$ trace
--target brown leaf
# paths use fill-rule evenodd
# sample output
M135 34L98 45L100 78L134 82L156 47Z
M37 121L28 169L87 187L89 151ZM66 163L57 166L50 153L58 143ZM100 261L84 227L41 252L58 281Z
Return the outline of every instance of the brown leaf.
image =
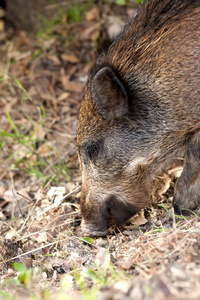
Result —
M15 50L11 51L8 54L9 59L13 59L17 61L19 61L25 59L31 59L31 52L30 50L22 53L22 52Z
M169 175L173 175L174 179L175 178L181 177L180 176L183 170L183 166L179 166L177 167L176 167L172 169L171 168L168 172Z
M93 41L99 37L101 31L102 25L103 24L102 21L100 21L91 26L86 29L83 33L81 38L84 40L87 40L88 39Z
M5 27L5 22L2 20L0 20L0 31L4 31Z
M39 124L37 124L36 127L37 129L34 135L34 138L42 140L44 139L46 133L43 127Z
M47 57L50 61L51 59L55 65L60 65L61 63L59 59L56 55L49 55L51 54L47 55Z
M148 222L144 215L144 211L141 211L141 212L137 214L131 218L131 223L137 226L143 225L147 223Z
M67 99L70 95L70 93L68 92L64 92L58 97L58 101L62 101Z
M86 20L89 21L96 20L100 18L99 10L96 6L94 7L86 13Z
M61 59L66 62L75 63L79 63L80 61L80 59L76 56L73 54L69 54L63 53L65 54L61 54Z
M42 232L37 236L36 235L35 239L39 245L43 243L47 243L47 239L48 241L46 232Z
M47 157L52 154L52 148L51 143L46 143L48 144L43 144L38 148L37 152L43 157Z
M96 255L95 263L96 262L98 264L101 271L106 272L110 263L110 253L104 248L102 246Z
M80 82L76 83L73 82L69 80L67 76L63 76L62 78L63 88L69 91L76 92L80 92L83 88L81 83Z
M0 198L4 199L2 198L4 198L4 193L5 193L7 189L7 185L4 181L0 181Z
M113 16L109 16L108 21L107 31L110 38L112 39L121 32L122 29L124 25L124 23L120 18Z
M0 18L1 18L5 17L5 13L6 14L4 9L0 8Z
M66 188L65 187L61 187L62 186L58 187L50 187L52 188L48 191L47 196L50 201L51 199L51 202L58 203L60 203L61 198L62 199L66 192Z

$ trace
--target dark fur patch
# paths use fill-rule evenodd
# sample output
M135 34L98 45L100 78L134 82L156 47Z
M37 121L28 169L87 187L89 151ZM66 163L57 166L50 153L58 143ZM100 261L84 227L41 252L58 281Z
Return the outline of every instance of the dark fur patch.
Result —
M117 225L121 225L137 213L138 211L134 206L128 203L124 203L121 201L115 198L111 199L110 198L111 204L111 219L113 219L116 224Z

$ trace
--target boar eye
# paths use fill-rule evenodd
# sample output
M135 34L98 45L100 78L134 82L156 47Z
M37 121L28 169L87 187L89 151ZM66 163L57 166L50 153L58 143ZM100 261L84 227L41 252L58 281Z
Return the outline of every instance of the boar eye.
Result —
M87 147L87 152L90 159L94 158L98 153L99 152L99 148L97 144L92 144Z

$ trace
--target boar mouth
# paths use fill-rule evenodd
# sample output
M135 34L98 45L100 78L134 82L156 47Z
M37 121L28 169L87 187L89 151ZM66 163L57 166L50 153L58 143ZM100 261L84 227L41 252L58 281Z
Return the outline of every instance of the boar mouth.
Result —
M101 228L100 226L98 229L97 224L89 223L87 224L83 219L82 221L82 225L81 223L82 231L82 235L86 236L95 237L102 237L107 235L109 231L108 228L104 227Z
M82 228L82 235L86 236L95 237L101 237L105 236L109 233L109 229L110 225L114 225L114 224L118 226L123 224L124 223L139 211L134 206L127 202L120 200L115 196L114 195L110 195L106 200L101 208L101 213L100 215L94 214L97 218L94 220L88 219L83 217L81 226Z
M87 231L87 229L85 230L84 228L84 231L82 231L83 236L96 237L103 237L107 236L109 231L107 230L109 229L107 229L103 231L95 230L91 230Z
M127 202L124 202L120 200L113 196L110 197L109 201L111 205L111 220L114 221L117 226L120 225L122 225L124 223L138 212L139 210L131 204Z

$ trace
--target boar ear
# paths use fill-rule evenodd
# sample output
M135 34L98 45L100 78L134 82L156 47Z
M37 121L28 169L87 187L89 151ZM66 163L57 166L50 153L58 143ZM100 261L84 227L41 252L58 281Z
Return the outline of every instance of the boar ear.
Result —
M96 107L97 111L105 118L110 120L122 117L128 112L128 98L125 90L122 84L113 71L110 67L104 67L99 70L93 79L91 87L92 97Z

